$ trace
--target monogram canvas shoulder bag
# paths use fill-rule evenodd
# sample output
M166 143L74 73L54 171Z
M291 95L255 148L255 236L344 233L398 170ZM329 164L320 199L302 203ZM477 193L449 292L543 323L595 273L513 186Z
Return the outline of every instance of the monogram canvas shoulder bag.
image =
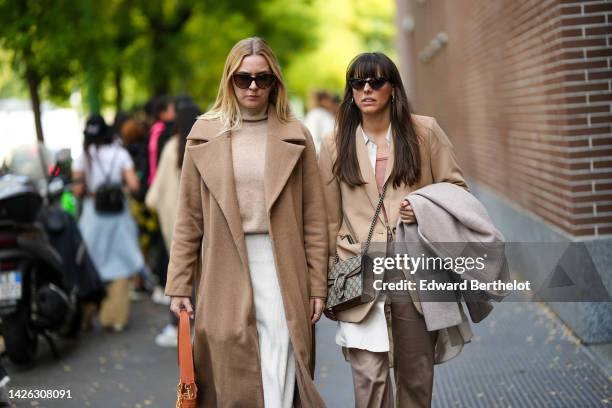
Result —
M382 207L387 184L385 183L379 196L379 200L373 217L370 226L367 238L361 253L344 260L340 260L336 249L334 262L328 273L328 294L326 302L326 308L332 309L336 312L346 310L363 303L373 300L373 294L364 293L363 288L363 276L365 265L365 256L368 251L376 222Z

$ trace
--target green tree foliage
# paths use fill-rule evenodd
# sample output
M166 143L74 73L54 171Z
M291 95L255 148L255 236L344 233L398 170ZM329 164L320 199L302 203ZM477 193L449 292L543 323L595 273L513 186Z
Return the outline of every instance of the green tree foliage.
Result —
M186 28L188 40L185 44L184 49L192 75L178 75L176 89L180 92L189 93L205 107L214 101L226 56L233 45L241 39L253 36L260 36L270 44L283 67L287 66L302 52L307 52L316 46L312 28L317 24L309 1L288 2L281 0L266 0L230 10L223 10L216 14L211 13L207 14L203 13L195 16Z
M0 0L0 46L7 51L13 68L26 84L30 95L36 123L37 138L42 141L43 137L40 113L41 87L45 87L46 95L66 99L69 92L67 85L74 72L74 60L76 40L76 31L70 28L80 19L79 11L74 7L72 2L65 0Z
M266 38L276 51L282 63L287 63L297 52L313 45L311 28L315 23L309 14L309 0L290 2L290 8L280 0L265 0L257 2L246 2L237 0L215 1L176 0L172 1L154 0L113 0L104 7L106 11L101 17L106 23L108 34L98 34L98 40L103 44L102 51L107 83L105 95L114 96L116 109L141 103L151 96L163 93L174 94L188 94L205 106L214 100L226 55L233 44L244 37L256 35ZM91 77L91 70L83 67L86 79ZM110 104L106 98L103 103Z
M393 0L263 0L248 2L237 0L85 0L76 2L68 0L0 0L0 65L10 64L12 70L24 83L23 87L7 86L1 82L10 80L11 75L0 75L0 91L4 95L28 90L39 123L40 115L36 111L42 97L66 102L71 91L79 90L83 93L87 111L94 112L104 107L113 107L116 111L141 104L152 96L161 93L190 95L205 108L215 99L226 54L234 43L243 38L256 35L265 38L275 51L283 67L292 95L302 97L315 88L340 89L344 81L344 70L352 57L363 50L392 51L393 25Z
M13 69L11 53L5 49L0 49L0 99L11 98L29 98L28 93L24 82Z
M351 59L361 52L370 51L381 51L387 53L391 58L395 58L393 39L395 34L394 17L395 9L393 0L314 0L314 18L319 24L313 27L317 47L307 52L297 53L287 69L287 79L293 92L306 100L313 90L322 89L338 93L343 90L346 69Z

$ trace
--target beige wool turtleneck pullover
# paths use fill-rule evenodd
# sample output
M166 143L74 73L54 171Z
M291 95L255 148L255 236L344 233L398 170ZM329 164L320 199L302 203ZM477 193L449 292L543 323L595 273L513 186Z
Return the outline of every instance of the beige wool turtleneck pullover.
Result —
M266 119L258 121L244 121L241 128L231 132L231 143L234 177L244 234L268 233L269 229L268 224L264 194L264 177L266 142L268 125Z

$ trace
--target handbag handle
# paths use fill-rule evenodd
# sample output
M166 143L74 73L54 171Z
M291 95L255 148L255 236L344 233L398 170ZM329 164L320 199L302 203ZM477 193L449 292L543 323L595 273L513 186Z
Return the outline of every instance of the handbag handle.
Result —
M186 310L181 310L180 315L178 335L178 361L180 376L180 382L185 384L194 383L195 379L193 360L191 341L190 330L189 315Z
M363 253L367 253L373 233L376 222L383 204L384 197L386 192L387 182L385 182L382 189L381 193L379 195L379 200L373 217L370 225L366 242L365 247ZM338 253L336 247L334 263L339 263L339 258Z
M177 402L176 407L195 407L195 403L197 396L197 386L195 383L195 379L192 348L191 343L189 315L186 310L181 310L180 314L178 334L178 352L179 378L179 383L177 386Z

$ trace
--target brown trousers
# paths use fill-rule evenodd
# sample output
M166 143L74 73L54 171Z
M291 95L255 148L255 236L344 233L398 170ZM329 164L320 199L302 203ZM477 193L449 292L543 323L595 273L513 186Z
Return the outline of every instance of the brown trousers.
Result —
M130 295L129 278L123 278L109 282L106 288L107 294L101 304L100 311L100 322L103 327L111 327L115 325L125 326L128 321L130 305Z
M402 408L430 407L433 387L433 372L435 343L437 338L437 332L428 332L423 317L415 308L411 301L389 303L386 308L390 308L391 318L394 367L396 391L395 407ZM378 353L352 348L348 350L353 377L356 408L394 408L393 393L390 376L388 352Z

